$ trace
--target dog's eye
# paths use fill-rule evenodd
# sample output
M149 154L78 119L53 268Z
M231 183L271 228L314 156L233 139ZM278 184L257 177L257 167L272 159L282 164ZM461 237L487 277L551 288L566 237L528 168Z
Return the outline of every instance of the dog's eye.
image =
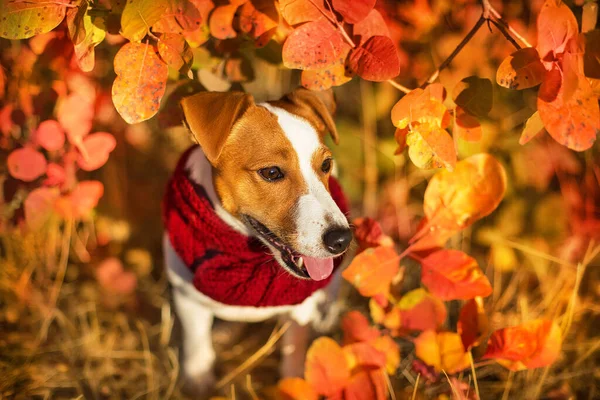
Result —
M271 166L273 167L269 167L258 170L258 172L261 176L264 179L269 182L271 182L279 180L283 178L284 176L282 172L279 167L275 166Z
M323 173L328 173L331 169L332 163L332 159L330 158L328 158L324 160L321 166L321 169Z

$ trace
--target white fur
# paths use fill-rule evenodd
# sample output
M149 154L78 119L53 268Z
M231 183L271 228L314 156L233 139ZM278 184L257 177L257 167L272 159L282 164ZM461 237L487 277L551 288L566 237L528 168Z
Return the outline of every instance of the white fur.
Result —
M323 235L329 226L326 222L326 216L336 225L340 227L348 227L347 219L339 209L324 185L317 175L311 163L314 154L322 145L316 131L310 123L302 118L285 110L266 103L258 104L266 108L278 117L278 121L287 138L291 143L298 156L300 170L308 188L308 193L300 197L297 202L296 225L299 238L297 252L308 256L325 258L331 257L331 253L325 248L323 241Z

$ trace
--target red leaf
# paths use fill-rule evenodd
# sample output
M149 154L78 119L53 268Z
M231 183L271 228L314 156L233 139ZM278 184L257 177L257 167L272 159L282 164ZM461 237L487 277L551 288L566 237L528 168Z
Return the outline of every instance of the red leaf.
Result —
M545 61L550 61L555 59L557 55L564 52L568 41L572 38L576 37L578 33L578 25L575 17L569 7L560 0L546 0L538 16L537 22L538 40L537 46L541 59Z
M327 396L331 396L341 391L348 381L350 377L350 370L343 350L333 339L326 337L320 337L313 342L307 353L305 368L305 377L318 394Z
M107 162L109 155L116 146L116 141L111 133L99 132L88 135L83 141L82 148L82 152L79 156L77 162L81 169L88 171L92 171L101 167Z
M46 172L47 162L43 154L29 147L14 150L8 155L7 162L8 171L12 177L27 182L33 181L41 176Z
M394 243L391 237L384 234L380 225L377 221L368 217L363 218L358 218L353 221L355 227L354 236L359 245L359 249L357 250L357 254L365 250L365 249L380 246L394 247Z
M316 20L322 17L324 12L325 13L329 14L323 0L279 0L279 7L281 14L288 24L293 25Z
M333 8L343 16L345 22L352 24L359 22L365 19L369 13L373 8L377 0L332 0Z
M30 229L35 230L39 229L44 225L51 215L56 201L59 195L58 189L41 187L42 188L37 188L30 192L24 202L24 207L25 221Z
M240 15L240 29L244 32L250 34L255 39L278 26L279 22L279 15L274 1L270 0L254 0L246 2L241 8Z
M396 307L400 315L400 324L399 328L407 330L426 330L430 329L435 330L445 322L447 314L445 305L437 298L426 292L424 289L420 288L411 291L405 294L400 300Z
M66 132L68 140L76 146L80 144L83 137L90 132L94 115L93 104L91 100L77 93L73 93L60 103L57 112L57 118L60 123Z
M461 337L462 342L465 349L469 349L474 346L478 346L481 340L488 332L489 327L487 315L485 312L482 299L479 297L467 301L463 306L460 312L459 319L457 326L457 331Z
M58 121L52 120L47 120L42 122L41 122L35 132L35 142L45 149L49 151L54 151L58 150L62 148L65 142L65 135L63 130L61 126Z
M168 0L168 5L161 17L152 27L152 31L162 33L177 34L181 35L185 32L192 32L200 27L200 25L203 21L200 12L194 3L188 0Z
M283 62L287 68L306 69L321 69L334 64L344 49L344 39L340 33L330 22L325 19L321 19L316 21L307 23L296 29L290 34L284 44L282 52Z
M158 111L161 99L165 91L168 74L168 67L157 55L154 48L148 44L128 43L121 48L114 59L114 69L117 76L113 84L112 91L113 102L117 110L126 122L131 123L141 122L150 118Z
M49 163L46 171L47 179L44 180L44 185L49 186L60 186L65 182L66 178L66 173L63 167L55 163Z
M373 8L366 17L366 18L354 25L353 30L353 35L354 39L358 39L359 45L363 44L370 38L374 36L383 36L390 37L389 30L385 21L380 12Z
M134 273L124 270L123 265L119 259L112 257L104 260L96 269L96 278L101 286L110 292L121 294L129 294L133 292L137 285L137 279Z
M381 335L377 328L371 326L367 318L363 314L358 311L351 311L346 313L341 322L341 327L344 334L343 343L348 344L358 342L368 342L377 338Z
M364 79L372 81L384 81L392 78L398 75L400 71L400 62L396 48L394 44L390 38L385 36L372 36L362 45L352 50L349 56L348 65L351 70Z
M348 268L341 275L358 289L362 296L369 297L381 294L387 295L389 292L389 287L391 282L397 273L399 268L398 263L398 256L396 252L392 247L381 246L368 249L356 256Z
M541 61L537 49L528 47L518 50L503 60L497 71L496 80L499 85L507 88L520 90L530 88L539 85L542 81L544 76L545 70L544 66Z
M210 16L209 25L210 31L213 36L218 39L227 39L236 37L237 35L236 31L232 28L233 19L238 8L238 5L223 5L215 8Z
M344 400L383 400L387 399L387 388L385 372L381 369L363 369L352 375L348 384L344 389Z
M539 319L516 326L497 330L490 337L484 359L494 359L507 368L515 371L519 370L537 368L552 364L560 354L562 342L562 333L560 328L555 322L550 320Z
M278 392L282 400L318 400L318 394L314 390L304 379L300 378L285 378L280 380L277 386Z
M564 96L564 88L562 84L562 73L555 64L553 69L547 72L539 91L537 103L539 115L548 133L559 143L575 151L583 151L589 149L593 144L600 129L600 111L597 98L586 79L579 79L578 86L575 92L566 102Z
M56 211L65 218L83 218L89 216L92 211L97 205L104 192L104 187L102 183L98 181L80 181L71 193L58 199L56 205Z
M421 261L422 268L421 273L422 283L436 296L445 301L461 299L466 300L479 296L484 297L489 296L492 292L492 288L488 280L479 267L475 259L460 251L445 249L432 253Z
M361 342L358 342L343 346L343 348L348 360L351 371L357 367L384 368L386 364L386 355L381 351L375 348L371 343Z
M351 80L353 75L348 73L345 66L347 56L350 50L350 46L344 42L342 51L339 55L338 59L332 64L322 69L316 70L305 70L302 72L301 79L302 86L308 89L321 91L326 90L334 86L339 86Z
M190 67L193 60L193 52L183 36L176 34L163 34L161 37L157 45L158 51L164 62L170 67L178 71L185 67Z

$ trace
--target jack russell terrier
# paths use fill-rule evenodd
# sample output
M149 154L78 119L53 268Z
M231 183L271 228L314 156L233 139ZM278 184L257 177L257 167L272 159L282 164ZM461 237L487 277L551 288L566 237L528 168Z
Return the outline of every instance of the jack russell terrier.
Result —
M321 317L318 308L326 307L337 287L337 282L332 277L353 237L347 220L348 207L338 182L331 176L332 154L322 141L328 131L336 144L338 136L332 116L336 106L332 94L298 89L278 100L256 104L251 95L238 92L223 93L203 92L183 99L181 104L186 125L200 145L191 147L182 157L168 185L163 203L163 217L166 229L163 244L168 277L173 288L174 304L183 329L182 365L187 388L204 393L214 385L213 365L215 358L211 337L213 317L232 321L255 322L278 316L291 320L292 324L283 337L281 372L284 376L302 375L309 331L307 325Z

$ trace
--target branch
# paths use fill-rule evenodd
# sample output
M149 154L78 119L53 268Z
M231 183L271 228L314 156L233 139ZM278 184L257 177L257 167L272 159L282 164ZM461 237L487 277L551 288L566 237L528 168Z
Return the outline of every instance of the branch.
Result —
M504 20L498 11L491 5L489 0L482 0L483 12L483 17L489 20L497 26L509 41L515 45L514 40L512 40L506 32L507 30L515 37L526 47L533 47L530 43ZM522 47L516 47L519 49Z
M479 19L475 25L467 34L455 49L429 78L420 86L423 88L432 83L438 78L441 71L447 67L479 30L486 20L483 14Z
M488 21L495 25L498 29L513 46L518 50L522 48L509 33L507 30L507 26L502 24L506 24L503 20L499 20L499 21L490 18Z

